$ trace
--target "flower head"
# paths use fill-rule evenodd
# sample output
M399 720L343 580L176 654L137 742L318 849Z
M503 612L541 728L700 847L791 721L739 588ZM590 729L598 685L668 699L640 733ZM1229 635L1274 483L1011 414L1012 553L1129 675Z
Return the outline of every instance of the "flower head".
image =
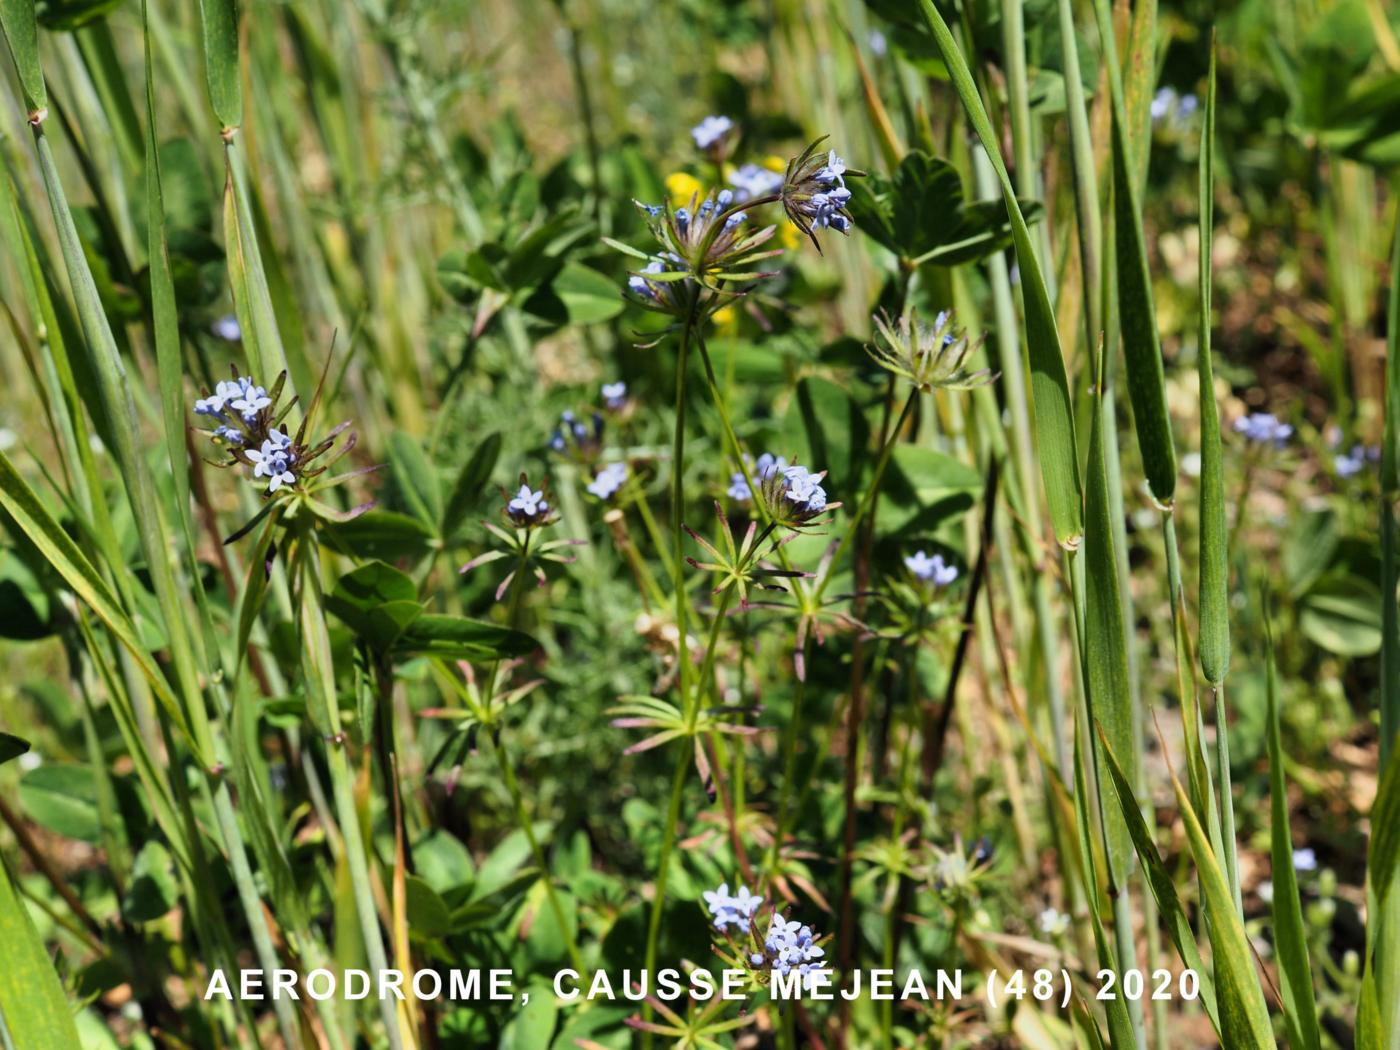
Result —
M617 411L625 405L627 398L627 387L624 381L602 384L601 393L605 407L613 411Z
M1292 850L1293 867L1299 872L1309 873L1317 870L1318 863L1315 851L1311 848L1306 847Z
M742 931L748 931L752 918L763 901L763 897L750 893L746 886L740 885L736 894L730 896L727 883L722 883L715 891L703 891L702 896L710 913L713 925L717 930L723 931L731 925Z
M594 412L587 423L577 418L572 411L563 411L560 416L560 420L549 440L549 446L553 451L565 454L576 462L589 463L594 461L601 451L604 428L604 419L600 413Z
M213 322L210 327L210 332L218 338L228 342L238 342L241 338L241 327L236 315L228 314L220 317Z
M523 479L516 494L506 502L505 510L506 516L517 525L523 527L533 527L544 523L549 516L550 505L545 498L542 490L533 490Z
M732 172L729 177L729 182L734 191L736 200L742 203L778 193L784 183L782 174L753 163L747 163Z
M822 140L817 140L789 163L780 194L784 210L791 222L811 239L820 251L814 230L829 228L844 234L849 232L853 221L847 209L851 194L845 183L845 178L863 176L864 172L849 169L833 149L821 154L818 150Z
M873 318L878 338L867 350L873 359L885 369L909 381L920 390L927 393L937 389L969 389L992 382L996 376L988 369L969 372L965 367L968 358L983 342L971 343L963 330L955 325L952 310L939 311L931 325L920 321L913 309L894 323L883 313Z
M1334 457L1335 470L1339 477L1350 478L1362 472L1368 464L1380 460L1380 449L1375 446L1366 446L1357 444L1347 453L1339 454Z
M292 469L295 459L295 453L285 435L281 435L282 441L270 436L256 449L248 449L245 454L254 467L253 476L268 478L268 494L275 493L283 484L295 484L296 476Z
M708 153L713 153L723 147L734 128L734 123L729 117L721 115L711 115L706 117L697 125L691 129L691 135L697 148Z
M598 472L587 486L587 491L601 500L609 500L621 489L628 477L628 468L625 463L617 462L608 465Z
M1261 444L1272 444L1277 447L1282 447L1293 433L1294 429L1291 425L1281 422L1271 413L1256 412L1236 420L1233 429L1251 442Z
M946 586L956 580L959 574L957 567L946 564L941 555L935 554L930 557L922 549L904 558L904 564L917 579L926 583L932 583L936 589Z

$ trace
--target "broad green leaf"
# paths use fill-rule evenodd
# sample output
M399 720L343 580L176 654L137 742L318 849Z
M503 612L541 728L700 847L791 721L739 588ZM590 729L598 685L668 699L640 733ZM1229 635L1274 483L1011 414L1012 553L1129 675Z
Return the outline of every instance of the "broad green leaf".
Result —
M0 944L4 945L4 965L0 965L0 1041L25 1050L66 1050L82 1046L74 1024L72 1010L60 981L5 864L0 860Z
M31 114L43 111L47 105L46 89L39 55L38 34L34 0L0 0L0 27L4 31L18 74L26 105Z
M588 266L575 262L565 264L550 283L550 288L555 296L563 302L569 323L584 325L599 323L617 316L626 307L620 288L611 278Z
M326 608L343 621L373 648L386 652L403 633L423 612L423 607L417 599L416 585L407 575L382 562L372 561L342 576L326 599Z
M406 875L405 880L406 906L409 928L415 936L436 937L450 932L452 925L452 913L443 899L423 878L416 875Z
M237 129L242 123L242 110L238 26L238 6L236 0L200 0L199 4L207 86L213 111L224 129Z
M1199 498L1200 531L1199 598L1200 613L1199 658L1203 674L1215 686L1223 682L1228 670L1230 654L1228 595L1228 560L1223 459L1218 408L1216 403L1211 346L1211 325L1214 153L1215 99L1215 52L1212 46L1207 94L1201 140L1199 186L1199 273L1201 308L1198 331L1198 375L1201 436Z
M502 445L501 433L493 431L480 442L460 471L443 514L439 530L442 536L449 539L457 535L466 523L466 513L480 500L482 491L489 482L499 456Z
M433 531L416 518L390 511L373 509L349 521L333 523L327 526L325 532L333 544L342 546L358 557L394 560L405 557L417 558L427 553L435 539Z
M1277 1047L1253 954L1228 883L1183 786L1172 773L1173 784L1196 870L1209 933L1223 1046L1260 1049Z
M981 102L971 73L946 23L931 0L919 0L937 47L972 126L997 172L1011 224L1023 292L1027 341L1031 373L1032 409L1037 436L1037 449L1054 530L1059 544L1072 549L1080 544L1083 528L1081 504L1082 492L1072 406L1064 360L1052 306L1033 243L1000 151L999 139Z
M1379 651L1382 643L1382 628L1381 597L1376 584L1349 573L1334 573L1323 576L1302 599L1299 623L1304 633L1311 641L1332 653L1352 657L1369 656Z
M552 994L546 988L539 988L515 1016L502 1034L501 1044L502 1050L531 1050L549 1046L558 1018L559 1008Z
M395 648L400 653L483 660L526 655L536 648L536 640L521 632L461 617L438 614L424 614L413 620L398 638Z
M1320 1034L1303 917L1294 865L1278 704L1277 676L1271 634L1266 627L1266 667L1268 718L1267 741L1269 760L1271 811L1272 913L1281 992L1290 1046L1298 1050L1320 1050Z
M44 764L26 773L21 779L19 787L20 802L27 815L38 824L63 836L95 844L101 840L101 826L98 807L96 782L91 767L75 764Z
M137 856L124 897L123 916L133 922L148 922L164 917L179 901L179 890L170 853L158 840L150 840L141 849Z
M1108 73L1111 105L1114 230L1121 334L1131 403L1142 461L1152 495L1160 504L1170 505L1175 492L1177 466L1166 401L1162 358L1133 159L1129 152L1127 118L1120 72L1107 1L1096 0L1095 6Z
M393 477L409 510L430 529L436 531L442 518L442 501L441 488L436 470L425 454L418 439L402 431L395 431L389 438L390 461Z

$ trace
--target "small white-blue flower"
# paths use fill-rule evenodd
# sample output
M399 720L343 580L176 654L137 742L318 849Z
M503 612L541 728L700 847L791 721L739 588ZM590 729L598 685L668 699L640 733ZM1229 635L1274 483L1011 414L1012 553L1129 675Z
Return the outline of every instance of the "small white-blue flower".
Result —
M587 486L587 491L601 500L611 499L622 487L628 476L628 468L626 463L611 463L599 471Z
M230 407L239 412L247 423L251 423L255 421L259 412L263 409L271 406L272 401L264 388L246 379L246 385L241 394L231 402ZM240 379L241 385L245 380Z
M1380 451L1378 447L1359 445L1353 446L1349 453L1340 454L1335 457L1334 463L1337 474L1343 478L1350 478L1360 473L1368 464L1379 460Z
M783 186L783 176L779 173L749 162L730 174L729 181L734 188L737 200L742 202L776 194Z
M712 115L707 117L690 130L697 149L708 150L721 141L734 127L733 122L729 117L721 115Z
M804 467L797 465L786 468L783 472L787 485L784 497L794 505L794 509L805 516L814 516L826 509L827 495L820 482L825 473L813 474Z
M511 518L520 524L531 524L549 510L549 504L544 500L542 490L531 490L528 484L522 484L516 496L507 503L507 511Z
M1290 425L1279 421L1272 413L1256 412L1236 420L1233 429L1251 442L1260 443L1271 443L1277 446L1283 445L1294 432L1294 428Z
M755 473L759 481L765 481L776 473L785 473L789 467L785 458L768 453L763 453L758 457Z
M241 327L236 316L231 313L217 318L210 326L210 332L218 338L230 342L238 342L241 338Z
M1312 872L1317 870L1318 864L1316 855L1313 849L1307 847L1292 850L1292 859L1295 870L1299 872Z
M627 387L624 381L602 384L601 395L607 408L614 410L620 409L625 404L627 396Z
M834 150L829 150L826 165L816 173L815 178L822 183L835 183L844 188L844 175L846 171L846 165L843 159L838 156Z
M284 484L293 484L296 479L291 469L292 457L286 445L281 444L270 437L262 443L260 449L249 449L246 454L248 458L254 465L254 477L264 477L268 479L268 493L274 493Z
M930 556L920 549L915 554L904 557L904 563L911 573L921 581L933 583L935 587L944 587L956 580L959 574L957 567L946 564L942 556L938 554Z

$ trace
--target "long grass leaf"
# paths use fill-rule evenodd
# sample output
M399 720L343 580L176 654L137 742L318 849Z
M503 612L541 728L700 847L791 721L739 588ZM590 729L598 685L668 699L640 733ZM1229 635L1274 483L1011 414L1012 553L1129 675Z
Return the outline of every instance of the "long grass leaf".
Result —
M1216 86L1215 52L1212 46L1200 152L1199 197L1199 266L1200 304L1198 370L1201 443L1201 464L1199 488L1200 540L1199 585L1200 620L1198 646L1200 665L1207 680L1216 686L1223 682L1229 666L1230 648L1228 613L1228 560L1223 459L1218 408L1215 395L1211 340L1214 144Z
M3 30L18 72L21 88L32 120L39 116L47 107L46 87L39 57L37 20L34 0L0 0L0 26Z
M56 1050L81 1046L70 1005L47 953L5 864L0 861L0 941L5 947L5 962L0 968L0 1044L28 1050Z
M998 176L1012 229L1023 293L1031 380L1031 400L1041 469L1053 526L1058 541L1067 548L1076 548L1082 540L1082 490L1071 398L1054 312L1033 242L1000 151L997 138L963 56L944 19L930 0L919 2L962 105Z
M1269 760L1271 807L1271 846L1274 937L1279 965L1280 986L1290 1046L1302 1050L1320 1050L1320 1034L1304 924L1293 858L1279 713L1277 674L1271 632L1266 624L1266 671L1268 715L1267 744Z
M1228 1047L1277 1048L1254 957L1227 880L1183 786L1173 771L1171 777L1196 870L1209 933L1223 1046Z
M1115 256L1120 326L1130 399L1141 457L1152 496L1163 506L1171 504L1175 489L1177 466L1166 401L1164 373L1137 186L1128 142L1127 117L1112 25L1107 0L1096 0L1095 6L1107 70L1112 112L1111 126Z
M241 82L239 68L238 13L236 0L200 0L199 6L208 91L212 109L224 130L237 129L242 123Z

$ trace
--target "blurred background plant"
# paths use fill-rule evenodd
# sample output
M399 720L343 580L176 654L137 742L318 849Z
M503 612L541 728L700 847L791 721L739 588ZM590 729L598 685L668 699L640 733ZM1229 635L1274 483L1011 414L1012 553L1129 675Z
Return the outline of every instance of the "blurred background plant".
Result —
M0 77L0 291L7 339L0 353L0 932L0 1029L16 1047L1210 1046L1400 1046L1400 897L1396 896L1400 634L1395 613L1397 469L1393 167L1400 152L1400 13L1375 0L1197 2L778 0L271 3L17 0L0 6L11 58ZM747 1011L615 1000L557 1003L551 974L721 963L704 893L743 883L796 927L821 930L825 965L965 970L965 1002L773 1004L760 986ZM204 1002L211 967L511 967L530 1003ZM979 989L990 969L1071 971L1081 996L1064 1012L1030 994L990 1009ZM736 208L741 232L688 271L687 238L648 230L684 210L698 226ZM226 474L195 398L260 439ZM1137 968L1174 993L1095 1002L1096 973ZM219 393L231 369L270 388L243 408ZM316 478L298 464L328 435L341 439ZM697 310L702 278L726 290Z

